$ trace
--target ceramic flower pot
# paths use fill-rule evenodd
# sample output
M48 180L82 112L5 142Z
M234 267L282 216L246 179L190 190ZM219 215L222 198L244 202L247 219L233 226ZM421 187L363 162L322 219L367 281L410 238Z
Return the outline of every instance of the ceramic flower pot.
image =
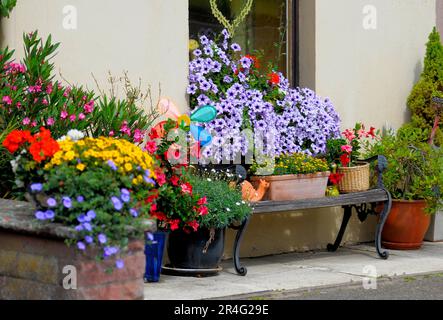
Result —
M285 175L265 176L255 176L251 177L251 182L256 185L258 184L260 180L264 180L269 183L269 187L263 199L263 200L282 201L307 199L324 197L326 192L327 184L330 173L329 171L327 172L322 172L311 174Z
M392 208L384 227L382 234L382 243L385 248L398 250L419 249L422 245L425 234L430 224L431 216L425 213L426 204L425 201L411 201L393 200Z
M225 229L216 229L213 235L212 241L208 241L211 237L211 231L205 228L201 228L196 232L187 233L182 230L177 230L170 232L167 247L167 251L171 267L182 269L218 269L224 250L224 243Z

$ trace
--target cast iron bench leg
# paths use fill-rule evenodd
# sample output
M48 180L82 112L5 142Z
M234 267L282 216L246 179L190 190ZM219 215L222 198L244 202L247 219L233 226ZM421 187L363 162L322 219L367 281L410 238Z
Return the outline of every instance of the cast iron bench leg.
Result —
M328 244L327 246L327 250L331 252L335 252L338 248L339 247L343 237L345 231L349 221L352 215L352 206L345 206L344 209L344 214L341 226L338 234L334 244Z
M389 251L382 251L381 242L381 236L384 225L389 215L392 205L392 198L390 194L386 189L385 191L387 192L388 196L388 200L384 202L383 210L380 214L379 221L377 225L376 231L376 235L375 244L378 255L383 259L388 259L389 255Z
M249 218L246 218L238 228L234 244L234 256L233 260L235 269L238 274L244 277L247 273L247 268L243 266L240 265L240 256L239 258L240 252L240 246L243 236L245 230L249 222Z

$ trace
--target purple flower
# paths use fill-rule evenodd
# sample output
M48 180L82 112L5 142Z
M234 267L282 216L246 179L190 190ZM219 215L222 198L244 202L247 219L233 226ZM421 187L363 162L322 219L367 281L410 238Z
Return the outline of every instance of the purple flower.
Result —
M86 216L87 215L82 214L78 216L77 219L78 222L83 223L91 220Z
M78 196L76 199L78 203L80 203L84 202L84 197L82 196Z
M35 213L35 217L39 220L46 220L46 217L44 212L40 211L36 211Z
M230 35L229 32L225 29L222 30L222 34L226 40L227 39L231 36Z
M110 168L114 171L117 171L118 168L117 167L115 164L112 160L108 160L107 163Z
M120 259L118 260L116 260L116 265L117 269L123 269L124 267L124 261Z
M248 69L251 67L252 61L251 59L246 57L242 57L240 60L240 63L243 68Z
M93 238L90 236L85 236L85 239L86 243L90 244L93 243Z
M209 41L207 37L203 35L203 36L200 37L200 43L204 45L206 45L210 42Z
M49 220L54 218L55 216L55 212L51 210L47 210L44 214L46 219L48 219Z
M147 177L149 176L144 175L143 178L146 183L149 183L154 185L155 184L155 180L151 178Z
M152 241L153 239L154 241L154 235L152 233L148 232L147 235L148 240Z
M43 187L43 184L39 183L33 183L35 184L31 184L30 188L32 192L38 192L42 191Z
M83 225L84 229L88 231L92 231L92 225L88 222L87 222L83 223Z
M200 49L195 49L193 52L194 56L198 57L198 55L199 57L202 53Z
M50 207L55 207L57 204L56 200L53 198L48 198L47 201L47 205Z
M106 258L111 256L117 253L118 253L118 248L114 247L109 247L109 246L104 248L104 257Z
M126 188L122 188L124 189L121 189L121 198L123 202L127 203L129 202L131 197L130 198L130 193Z
M85 244L83 242L79 241L78 243L77 241L77 248L80 250L84 251L86 248Z
M86 221L90 221L96 218L96 214L94 210L89 210L86 215L85 219Z
M231 46L231 49L235 52L241 51L241 48L239 44L235 43L234 42Z
M233 80L231 77L226 75L223 79L223 82L227 83L231 83Z
M121 201L118 197L113 196L112 198L111 196L111 201L115 209L115 210L120 211L123 207L123 205Z
M65 195L62 199L63 201L63 205L64 207L69 209L70 208L72 207L72 202L70 198L66 196Z
M98 238L99 243L104 244L107 242L107 238L106 235L102 234L100 234L99 233Z
M138 215L138 213L136 209L132 208L130 209L130 213L133 217L137 217Z
M83 231L84 229L82 225L77 225L75 228L76 231L79 232Z

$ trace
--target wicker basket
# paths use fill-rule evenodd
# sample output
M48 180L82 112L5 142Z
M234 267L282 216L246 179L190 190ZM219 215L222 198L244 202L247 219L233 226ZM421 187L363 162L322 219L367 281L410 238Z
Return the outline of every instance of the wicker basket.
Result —
M370 167L369 163L361 162L362 163L357 163L357 165L353 167L342 167L338 168L338 173L345 174L341 180L338 185L339 191L342 193L349 193L354 192L365 191L369 189L370 185Z

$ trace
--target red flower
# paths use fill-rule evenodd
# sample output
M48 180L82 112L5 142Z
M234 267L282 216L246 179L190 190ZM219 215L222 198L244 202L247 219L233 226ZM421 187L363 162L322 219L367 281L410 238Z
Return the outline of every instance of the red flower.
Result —
M174 176L171 177L170 181L172 185L177 186L178 186L178 183L180 179L179 177L174 175Z
M280 81L279 75L277 73L273 72L269 74L268 73L269 82L273 85L278 85Z
M13 130L5 139L3 142L3 146L11 153L15 153L25 142L30 142L32 141L32 137L29 131Z
M341 154L340 161L343 167L347 167L350 162L350 156L347 154L343 154L342 156Z
M187 225L191 227L196 233L197 229L198 231L199 223L195 220L192 221L187 223Z
M180 220L178 219L173 219L175 220L170 220L169 223L171 231L177 230L179 228Z
M370 130L367 132L369 136L371 136L373 138L377 137L376 136L375 132L375 128L374 127L370 127Z
M166 182L166 175L160 170L156 170L155 172L156 176L156 180L159 185L160 186L164 185Z
M193 189L191 184L187 182L188 183L185 183L180 186L183 193L188 194L192 194L192 191Z
M197 204L199 205L203 205L207 204L207 197L206 196L202 197L202 198L198 200Z
M155 141L151 140L146 143L145 150L149 152L150 154L154 154L157 150L157 146Z
M208 213L208 208L206 206L202 206L198 208L197 211L200 216L204 216L208 214L209 212Z
M255 56L251 55L247 54L249 55L245 55L245 57L251 59L253 61L253 65L256 69L260 68L260 66L258 58Z
M332 184L336 185L340 182L344 175L345 174L336 173L332 173L331 175L330 173L329 179Z
M150 212L152 213L156 211L157 211L157 204L155 203L153 203L150 208Z

